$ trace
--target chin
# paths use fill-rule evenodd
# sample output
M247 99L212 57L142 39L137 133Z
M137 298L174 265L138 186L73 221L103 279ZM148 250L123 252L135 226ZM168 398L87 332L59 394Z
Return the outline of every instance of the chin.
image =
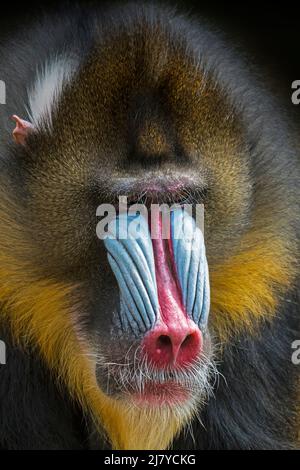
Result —
M170 407L182 405L186 405L190 400L192 396L190 392L183 386L179 384L170 382L164 383L155 383L149 381L144 384L143 390L139 393L133 394L132 399L133 403L137 404L137 406L141 406L157 408Z

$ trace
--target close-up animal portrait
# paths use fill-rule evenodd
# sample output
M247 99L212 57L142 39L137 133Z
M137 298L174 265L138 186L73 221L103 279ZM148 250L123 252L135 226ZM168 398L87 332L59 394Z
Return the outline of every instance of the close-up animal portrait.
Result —
M0 18L0 450L100 450L115 458L124 451L159 451L186 458L202 450L300 450L300 310L299 295L300 153L300 62L297 47L300 17L280 4L265 12L253 5L184 1L80 1L72 2L25 3L18 8L10 4Z

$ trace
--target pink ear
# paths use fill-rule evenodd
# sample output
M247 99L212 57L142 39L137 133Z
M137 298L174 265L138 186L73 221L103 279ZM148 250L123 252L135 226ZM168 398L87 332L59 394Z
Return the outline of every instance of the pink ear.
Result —
M19 116L13 115L12 118L16 123L16 126L13 132L13 137L16 143L23 145L25 145L25 141L28 134L34 130L34 126L29 122L18 117Z

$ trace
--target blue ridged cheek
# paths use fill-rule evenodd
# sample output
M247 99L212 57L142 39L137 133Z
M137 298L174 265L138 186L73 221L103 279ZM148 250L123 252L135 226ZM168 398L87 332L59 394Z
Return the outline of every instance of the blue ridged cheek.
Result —
M127 216L127 214L121 214L109 224L108 233L109 237L103 240L108 253L108 260L118 283L120 292L120 303L119 322L122 329L128 330L128 326L136 336L144 334L152 328L156 321L159 309L155 272L155 266L151 239L147 221L143 217ZM120 228L126 227L128 235L127 239L118 239ZM137 233L140 235L136 238Z
M184 305L187 313L202 330L206 328L207 324L210 307L210 291L208 266L206 257L204 240L202 232L197 226L193 218L185 211L179 209L171 212L171 233L174 257L179 281L181 288Z

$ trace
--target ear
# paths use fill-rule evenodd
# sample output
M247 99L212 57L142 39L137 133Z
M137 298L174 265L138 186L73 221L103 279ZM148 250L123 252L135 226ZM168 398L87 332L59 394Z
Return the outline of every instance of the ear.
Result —
M25 141L29 133L33 131L34 130L34 126L29 122L20 118L17 115L13 115L12 118L16 123L16 127L13 131L13 137L16 143L23 145L25 145Z

